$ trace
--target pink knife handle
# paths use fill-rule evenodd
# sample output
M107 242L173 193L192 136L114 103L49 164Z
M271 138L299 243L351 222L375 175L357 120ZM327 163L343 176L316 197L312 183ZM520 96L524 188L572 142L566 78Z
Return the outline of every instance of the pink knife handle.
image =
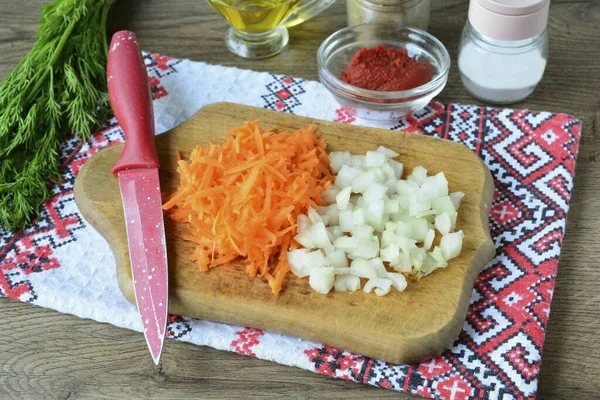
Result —
M112 170L113 174L129 169L152 168L158 168L159 164L156 152L153 111L150 90L146 68L139 48L134 33L129 31L119 31L114 34L109 49L107 71L107 82L110 101L116 117L125 134L125 145L121 157Z

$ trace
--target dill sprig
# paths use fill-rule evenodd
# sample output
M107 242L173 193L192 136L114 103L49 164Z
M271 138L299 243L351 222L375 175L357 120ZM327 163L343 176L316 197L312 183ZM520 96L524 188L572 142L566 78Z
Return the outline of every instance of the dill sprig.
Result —
M59 158L59 141L69 134L76 134L83 140L89 139L94 128L103 125L110 110L106 85L107 38L105 29L108 11L113 0L55 0L41 8L41 16L35 43L30 51L0 85L0 227L12 230L23 226L39 215L41 205L50 195L50 183L60 181Z

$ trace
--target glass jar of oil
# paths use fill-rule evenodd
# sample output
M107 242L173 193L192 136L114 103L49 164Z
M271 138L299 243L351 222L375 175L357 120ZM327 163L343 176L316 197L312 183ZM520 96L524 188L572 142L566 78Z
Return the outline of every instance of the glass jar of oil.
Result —
M297 25L313 17L328 8L336 0L207 0L208 4L231 25L226 35L225 41L229 49L236 54L246 58L263 58L272 56L284 49L290 39L286 28Z

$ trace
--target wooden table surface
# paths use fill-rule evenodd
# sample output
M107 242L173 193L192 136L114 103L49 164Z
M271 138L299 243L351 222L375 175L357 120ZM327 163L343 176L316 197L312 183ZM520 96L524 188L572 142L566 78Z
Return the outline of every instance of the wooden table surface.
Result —
M138 333L0 298L0 399L33 398L37 399L114 398L288 398L413 398L407 395L330 378L302 370L210 348L170 341L165 348L162 365L156 368L151 364L145 343ZM550 49L549 62L544 78L532 96L514 107L569 113L583 120L583 133L576 172L575 186L543 354L539 390L539 399L600 399L600 349L600 266L600 215L597 204L600 190L600 0L552 0L549 24ZM213 63L316 79L315 53L319 45L330 33L345 26L345 2L340 0L319 17L291 30L289 49L274 58L258 61L245 60L228 52L222 43L226 25L202 0L180 0L172 2L153 0L119 0L111 11L109 30L128 29L135 31L144 49L168 55ZM0 0L0 79L4 77L30 48L37 28L40 0ZM455 60L461 30L467 17L467 0L435 0L429 31L442 40ZM454 61L447 86L438 99L444 102L479 103L468 95L461 85Z

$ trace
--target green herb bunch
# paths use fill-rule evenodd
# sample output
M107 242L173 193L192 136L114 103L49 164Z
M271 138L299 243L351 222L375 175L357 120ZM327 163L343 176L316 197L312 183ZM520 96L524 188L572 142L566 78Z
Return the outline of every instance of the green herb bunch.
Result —
M109 108L106 80L107 41L106 30L107 16L112 0L55 0L41 8L41 17L35 43L32 49L0 85L0 226L12 230L27 224L33 218L39 215L40 206L50 195L50 183L60 181L59 158L59 142L68 134L76 134L83 140L89 139L93 129L105 123Z

